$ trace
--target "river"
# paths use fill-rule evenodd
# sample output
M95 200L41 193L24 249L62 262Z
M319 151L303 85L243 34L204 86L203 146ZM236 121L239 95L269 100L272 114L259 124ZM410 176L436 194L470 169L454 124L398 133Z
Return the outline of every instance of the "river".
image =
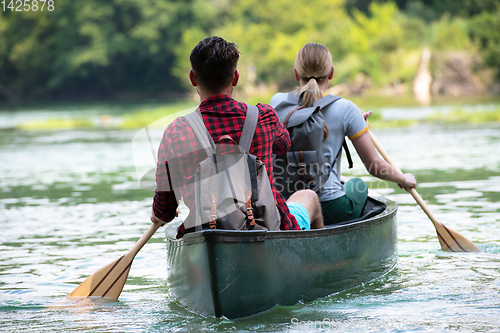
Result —
M433 225L409 194L390 184L374 181L361 166L359 159L354 158L355 170L345 170L345 174L360 176L371 182L372 188L398 203L398 262L394 269L382 277L360 286L311 302L275 308L265 313L238 320L205 318L184 309L172 300L167 284L166 255L163 228L159 230L136 257L119 301L79 308L47 308L65 297L88 276L129 250L149 226L152 192L141 188L137 180L132 141L137 131L108 128L55 130L19 130L11 127L21 120L47 116L47 110L0 113L0 177L0 294L0 331L9 332L182 332L212 331L259 332L339 331L435 332L450 331L471 332L500 330L500 124L464 125L420 125L406 128L374 129L376 137L402 170L413 173L419 182L417 189L439 220L474 243L484 252L477 254L450 253L441 251ZM152 130L153 140L160 138L161 130ZM401 114L409 111L401 108L386 111ZM95 116L110 110L91 110ZM419 112L419 108L411 108L412 116Z

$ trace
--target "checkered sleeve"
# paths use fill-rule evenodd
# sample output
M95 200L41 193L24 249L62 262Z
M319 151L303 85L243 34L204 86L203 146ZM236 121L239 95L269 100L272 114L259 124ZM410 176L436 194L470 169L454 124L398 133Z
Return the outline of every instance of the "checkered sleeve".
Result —
M167 127L164 133L158 152L158 160L156 174L156 181L157 185L153 202L153 207L152 207L154 215L163 221L168 222L172 221L175 218L178 205L172 186L170 173L168 163L168 158L172 143L172 127Z
M275 154L283 154L287 152L290 146L291 142L288 131L280 120L277 114L271 106L264 104L258 104L260 112L260 120L259 125L263 127L262 132L269 134L268 139L272 140L272 152ZM262 159L266 161L266 169L268 170L270 181L272 185L273 193L281 219L280 230L301 230L296 219L289 211L286 201L280 192L276 188L274 185L274 180L272 160L270 157Z
M270 128L267 130L274 132L274 138L272 148L272 152L278 155L283 154L287 152L291 144L291 140L288 131L280 120L276 112L270 105L264 104L258 104L261 113L265 113L271 120L267 123Z

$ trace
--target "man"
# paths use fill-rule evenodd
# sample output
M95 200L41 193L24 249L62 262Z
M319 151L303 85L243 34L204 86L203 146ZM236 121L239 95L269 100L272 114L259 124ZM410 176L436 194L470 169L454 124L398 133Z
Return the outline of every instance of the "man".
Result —
M236 68L239 57L239 52L234 43L229 43L218 36L204 38L192 51L190 56L191 68L189 78L192 85L197 88L201 103L199 107L204 123L215 143L223 135L229 135L238 143L246 115L247 106L231 98L231 94L239 79L239 72ZM183 117L175 119L166 129L158 153L158 163L156 176L157 186L153 206L152 222L164 224L171 221L176 215L178 199L182 197L190 212L184 224L179 227L177 238L181 237L187 232L193 231L195 210L194 193L194 181L196 166L207 157L203 149L198 149L194 132ZM290 146L289 134L270 105L258 104L259 118L249 153L259 157L266 166L275 199L281 217L280 230L297 230L323 227L323 220L320 206L316 193L309 190L299 191L289 198L288 206L283 197L275 188L271 153L284 154Z

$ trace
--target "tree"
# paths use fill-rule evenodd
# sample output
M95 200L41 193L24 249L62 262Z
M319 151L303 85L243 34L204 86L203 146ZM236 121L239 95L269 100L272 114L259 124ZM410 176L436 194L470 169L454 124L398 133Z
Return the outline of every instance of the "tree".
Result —
M4 37L0 46L0 84L10 90L14 96L42 99L48 97L81 97L87 95L98 97L108 97L120 94L154 94L168 86L169 90L180 91L169 71L174 59L172 46L178 42L182 31L190 21L190 13L185 11L184 3L173 0L110 0L106 1L92 0L80 1L58 0L53 11L27 11L22 13L2 12L0 31Z
M349 19L344 10L342 0L327 1L319 0L299 0L292 2L285 0L239 0L232 2L228 9L223 23L216 24L211 28L200 29L195 27L184 32L181 43L175 52L178 56L175 69L176 76L185 81L186 74L189 69L189 62L184 60L189 56L189 52L203 36L218 35L229 41L236 42L241 54L239 68L242 73L241 84L243 88L256 85L260 83L269 84L276 83L280 86L294 84L293 75L293 66L296 54L303 45L308 42L322 43L330 47L334 56L340 57L348 52L349 44L343 38L350 23Z
M500 6L498 6L496 10L492 12L484 12L472 18L469 23L470 33L473 40L478 42L479 46L482 51L483 58L486 64L497 69L497 76L500 77Z

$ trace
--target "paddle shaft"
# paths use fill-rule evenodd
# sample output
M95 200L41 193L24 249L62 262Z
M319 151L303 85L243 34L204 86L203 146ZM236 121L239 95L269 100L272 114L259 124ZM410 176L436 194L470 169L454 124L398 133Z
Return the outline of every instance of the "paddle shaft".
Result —
M434 224L439 223L433 214L429 209L426 204L418 193L414 188L409 188L411 189L407 189L417 203L422 209L429 218ZM373 143L375 147L384 159L397 170L401 172L396 166L395 164L387 153L379 143L371 131L370 129L368 132Z
M418 193L415 188L407 189L417 203L429 218L435 227L442 250L456 252L482 252L473 243L458 233L450 229L436 219L432 213ZM399 171L387 153L378 142L370 129L368 133L375 147L386 161Z
M160 223L152 223L150 227L148 229L143 235L136 243L133 247L129 252L130 253L135 257L135 256L149 240L154 234L158 229L161 226Z

